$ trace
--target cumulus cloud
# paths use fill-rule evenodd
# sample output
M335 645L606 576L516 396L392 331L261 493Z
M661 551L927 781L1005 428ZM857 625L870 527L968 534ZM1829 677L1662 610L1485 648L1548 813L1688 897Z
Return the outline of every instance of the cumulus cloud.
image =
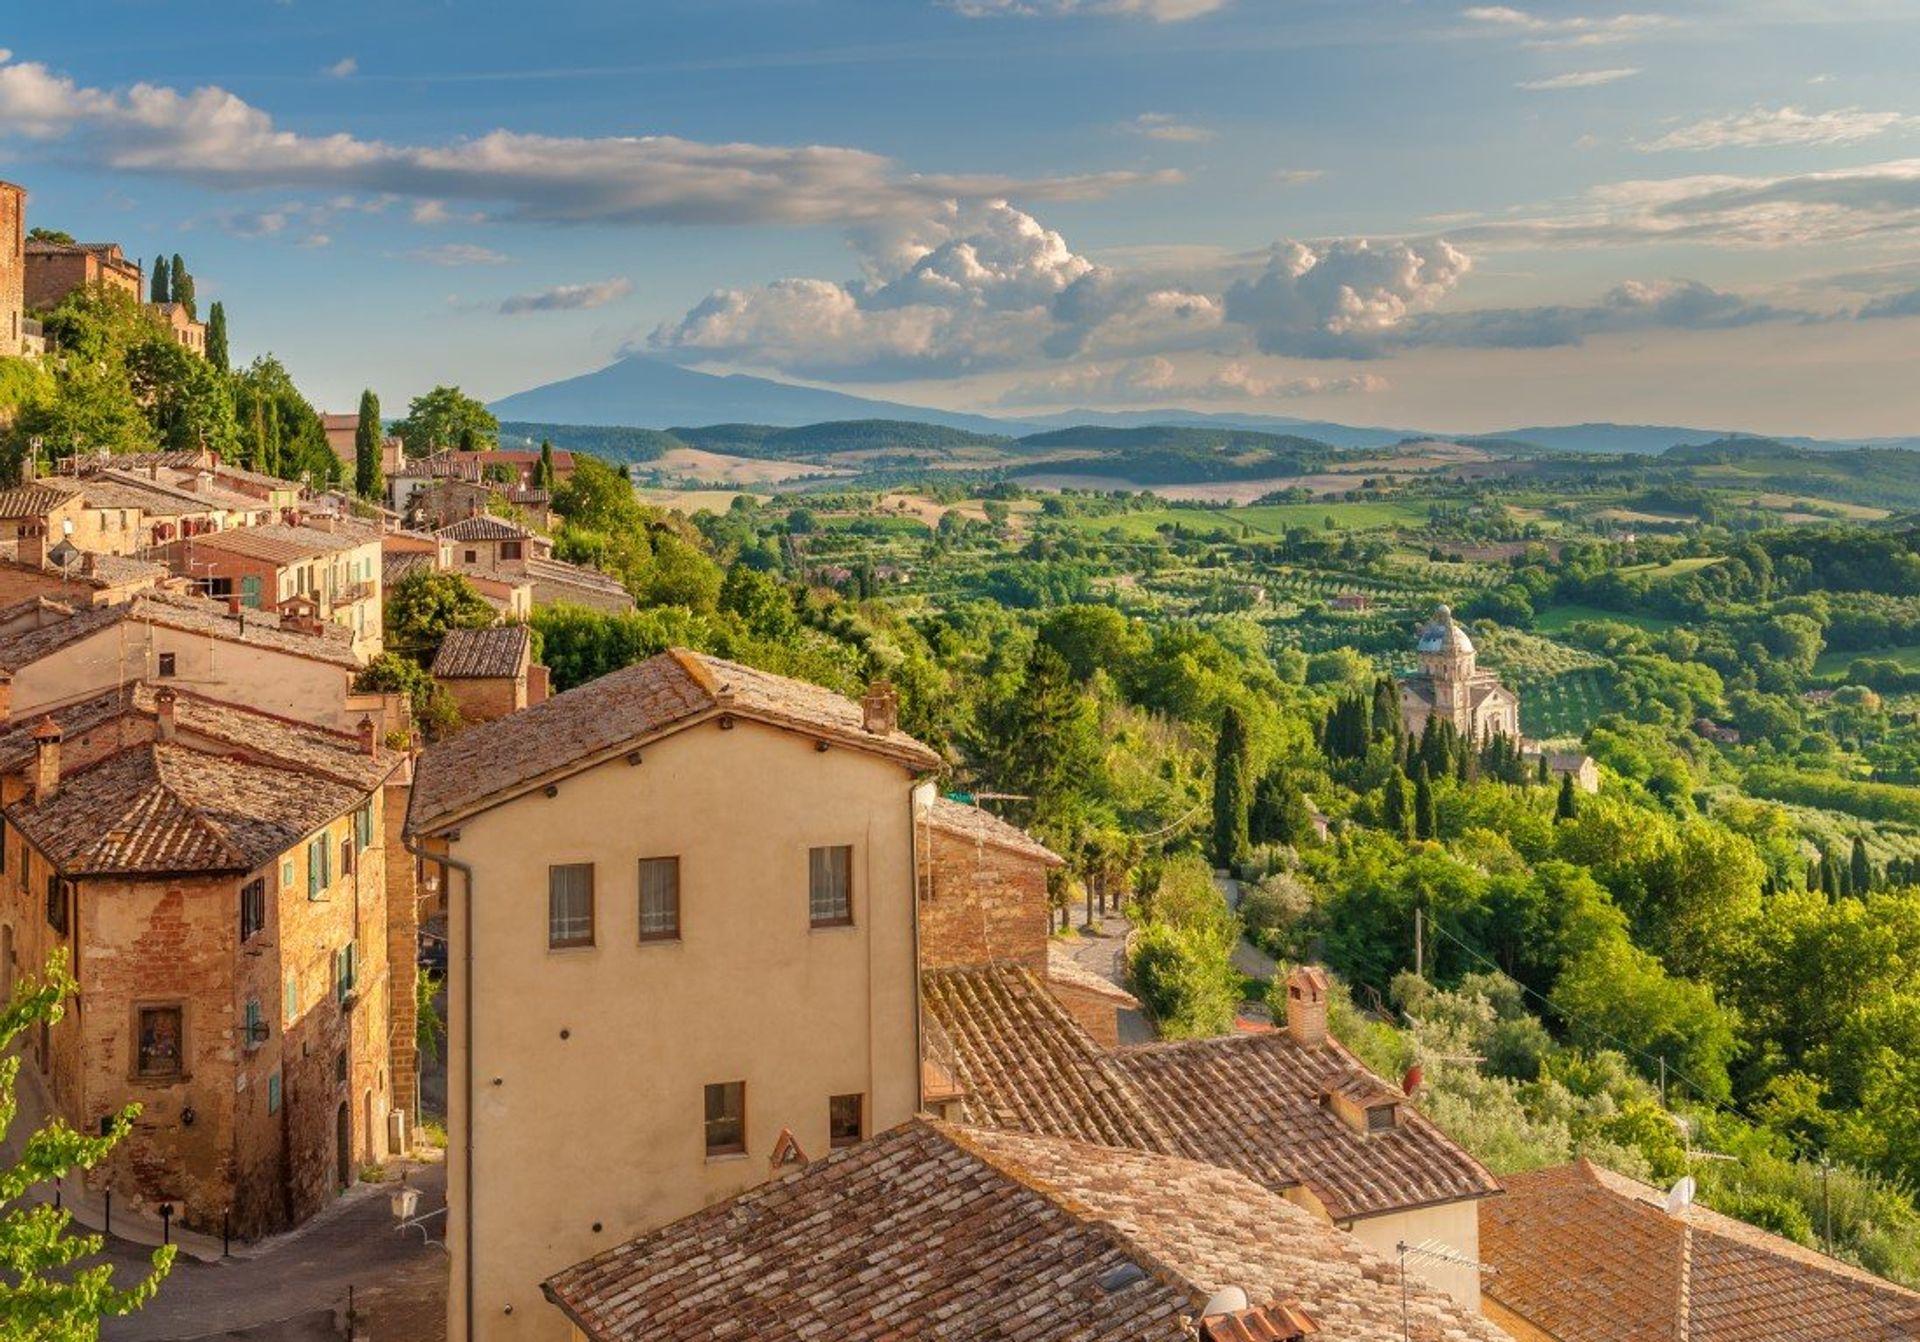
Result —
M1390 385L1385 378L1369 373L1329 377L1288 377L1263 374L1242 361L1232 360L1200 375L1185 373L1168 358L1156 356L1113 365L1094 363L1079 365L1042 378L1018 383L1000 396L998 403L1005 407L1062 405L1067 403L1138 404L1145 402L1253 401L1378 391Z
M325 67L322 72L329 77L337 79L347 79L358 72L358 63L356 58L348 56Z
M550 222L838 225L918 215L944 199L981 200L1017 195L1032 201L1094 198L1130 186L1178 180L1178 173L1111 172L1024 180L1004 176L906 173L884 156L849 147L703 143L674 136L570 137L499 131L436 145L396 144L344 134L306 135L280 128L267 113L217 86L183 91L144 83L119 91L85 87L37 62L0 62L0 137L59 143L70 156L111 170L169 176L212 187L353 190L437 202L452 200L485 203L493 216Z
M1444 240L1376 243L1365 240L1340 240L1325 244L1285 243L1273 248L1260 275L1231 284L1224 297L1227 319L1252 331L1259 348L1267 353L1317 357L1376 357L1385 339L1412 315L1430 307L1458 285L1471 268L1470 257Z
M1920 287L1898 293L1885 295L1870 301L1861 307L1856 314L1857 318L1865 320L1920 317Z
M1274 181L1278 184L1287 186L1302 185L1318 180L1325 175L1323 169L1282 169L1274 172Z
M1416 320L1406 334L1406 343L1490 348L1540 348L1577 345L1598 334L1655 330L1721 330L1775 321L1812 319L1812 314L1761 303L1690 280L1629 281L1615 287L1599 303L1588 306L1554 305L1429 315Z
M505 254L477 244L461 243L443 243L398 254L401 258L443 267L504 264L509 258Z
M511 296L501 302L497 311L507 315L544 312L583 310L601 307L629 294L633 287L631 280L621 277L590 283L562 285L531 293Z
M1528 91L1557 91L1581 89L1606 85L1639 75L1642 71L1637 67L1617 67L1611 68L1568 72L1559 75L1518 82L1515 87Z
M1212 140L1216 134L1210 128L1182 120L1169 114L1159 113L1144 113L1128 124L1130 130L1147 138L1165 142L1186 143L1200 143Z
M1762 108L1700 121L1674 130L1637 146L1647 152L1715 150L1725 148L1850 144L1915 125L1916 118L1893 112L1875 112L1857 108L1811 113L1789 106L1773 109Z
M1545 48L1572 48L1602 46L1628 41L1671 25L1672 20L1663 15L1648 13L1623 13L1608 17L1586 17L1548 18L1508 6L1477 6L1463 11L1463 17L1486 28L1523 34L1527 45Z
M1164 23L1189 21L1225 9L1232 0L949 0L949 7L967 17L978 18L1015 16L1022 17L1122 16Z

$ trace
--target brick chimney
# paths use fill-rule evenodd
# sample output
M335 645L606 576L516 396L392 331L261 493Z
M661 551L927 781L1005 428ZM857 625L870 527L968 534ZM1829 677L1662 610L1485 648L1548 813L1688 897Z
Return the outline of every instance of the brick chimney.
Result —
M363 715L357 727L359 745L362 752L369 756L377 755L377 737L376 726L371 715Z
M34 730L35 754L31 799L35 805L51 800L58 795L60 784L60 762L62 731L52 717L45 717Z
M159 741L172 742L176 735L176 717L177 693L169 687L162 687L155 693L156 715L156 734Z
M242 599L239 593L233 592L228 595L227 602L229 615L238 616L242 613Z
M11 721L11 700L12 678L9 673L0 673L0 726L6 726Z
M887 679L881 678L871 684L862 700L863 728L868 734L885 735L898 729L898 694Z
M1316 966L1299 966L1289 974L1286 983L1286 1019L1287 1031L1294 1041L1304 1046L1319 1047L1325 1045L1328 1034L1327 1021L1329 984L1325 971Z

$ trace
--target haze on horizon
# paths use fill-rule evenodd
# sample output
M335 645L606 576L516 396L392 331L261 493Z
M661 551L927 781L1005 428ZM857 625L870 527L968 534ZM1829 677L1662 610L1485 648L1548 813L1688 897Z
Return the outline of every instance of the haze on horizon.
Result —
M393 406L441 381L493 398L640 351L694 367L751 372L895 400L996 414L1176 406L1468 431L1554 421L1674 422L1825 436L1910 435L1920 423L1920 113L1909 77L1920 12L1891 0L1489 5L1330 0L560 0L538 7L474 0L254 0L220 8L77 0L13 13L0 28L0 176L30 187L30 223L189 258L203 298L227 302L238 358L272 349L320 404L347 409L368 382Z

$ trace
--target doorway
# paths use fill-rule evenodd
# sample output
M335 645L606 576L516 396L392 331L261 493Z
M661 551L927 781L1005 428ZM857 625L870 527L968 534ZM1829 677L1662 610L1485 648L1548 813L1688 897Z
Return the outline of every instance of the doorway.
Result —
M338 1190L344 1191L351 1186L353 1173L350 1134L350 1115L348 1101L342 1100L338 1105L336 1117L336 1183Z

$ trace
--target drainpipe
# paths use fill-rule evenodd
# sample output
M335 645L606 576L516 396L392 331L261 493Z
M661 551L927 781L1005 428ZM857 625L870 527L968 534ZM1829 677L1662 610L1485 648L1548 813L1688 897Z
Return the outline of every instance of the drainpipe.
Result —
M920 905L921 899L921 820L917 796L922 780L915 777L908 790L909 824L909 869L911 893L913 971L913 1021L915 1057L916 1114L926 1110L923 1008L923 969L921 951Z
M466 1342L475 1342L475 1285L473 1192L474 1186L474 1132L475 1122L473 1005L474 877L472 866L449 856L428 852L411 839L402 838L405 851L440 868L443 886L449 885L448 869L459 871L463 875L466 900L461 1015L466 1044L462 1080L466 1120L462 1137L463 1169L464 1309ZM453 931L450 917L449 934Z

